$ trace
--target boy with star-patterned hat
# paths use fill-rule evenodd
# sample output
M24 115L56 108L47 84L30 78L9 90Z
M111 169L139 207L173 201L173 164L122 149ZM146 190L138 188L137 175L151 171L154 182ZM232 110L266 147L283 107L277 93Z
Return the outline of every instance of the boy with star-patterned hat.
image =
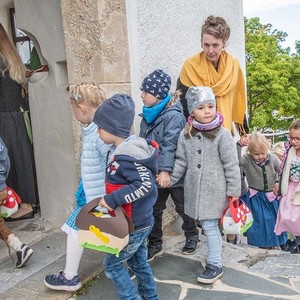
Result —
M143 111L140 115L142 119L140 127L140 137L156 141L160 147L160 153L158 161L158 167L159 173L157 177L158 189L158 198L153 208L154 224L152 231L148 238L148 261L154 260L154 258L163 254L162 241L162 220L163 212L166 207L166 202L170 194L176 208L176 210L183 220L182 230L183 228L186 238L186 243L182 250L182 254L193 254L196 250L197 244L199 240L198 230L195 221L184 213L184 202L183 181L169 188L163 188L159 186L168 186L170 182L170 174L173 169L178 138L181 131L184 127L186 122L181 103L178 101L180 94L177 90L172 96L169 92L171 84L171 77L162 70L158 69L145 77L140 88L142 92L141 97L144 105Z

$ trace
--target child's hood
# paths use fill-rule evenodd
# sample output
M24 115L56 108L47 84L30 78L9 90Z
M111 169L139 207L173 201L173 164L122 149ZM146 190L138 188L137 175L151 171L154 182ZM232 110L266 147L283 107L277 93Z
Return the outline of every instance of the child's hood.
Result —
M117 147L113 154L114 156L118 156L118 161L122 160L126 161L130 161L134 162L139 163L150 169L155 175L157 172L157 165L158 151L159 145L154 141L146 140L143 138L136 137L134 136L129 139L121 144Z
M181 93L180 91L175 91L172 95L170 100L166 106L165 107L164 113L169 113L171 111L175 111L179 112L183 114L183 107L180 101L180 97Z

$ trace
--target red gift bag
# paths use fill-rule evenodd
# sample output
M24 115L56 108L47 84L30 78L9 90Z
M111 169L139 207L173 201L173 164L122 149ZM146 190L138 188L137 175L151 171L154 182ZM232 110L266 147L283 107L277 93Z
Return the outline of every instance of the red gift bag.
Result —
M7 197L0 208L1 215L3 218L7 218L17 211L21 202L21 200L19 196L12 188L8 187L7 188Z
M244 233L252 226L253 222L253 217L251 212L247 205L241 200L237 201L234 201L230 200L229 208L224 211L223 215L220 220L220 223L224 233L227 234L242 234Z

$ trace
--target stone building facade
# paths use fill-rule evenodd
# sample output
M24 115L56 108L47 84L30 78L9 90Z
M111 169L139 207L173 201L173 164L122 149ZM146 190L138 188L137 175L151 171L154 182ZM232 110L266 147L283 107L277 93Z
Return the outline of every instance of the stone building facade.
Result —
M0 16L1 23L9 30L9 22L6 12L8 8L15 6L17 26L29 35L38 50L41 61L49 67L48 72L34 74L29 81L30 104L41 211L42 217L59 227L72 210L79 175L80 127L71 112L66 88L84 81L93 81L101 84L109 97L115 93L129 93L136 102L136 114L140 113L142 106L139 89L142 78L157 68L162 68L172 76L172 90L176 85L176 81L184 60L200 50L200 28L205 18L210 14L222 16L228 21L232 32L227 50L239 59L241 65L245 67L243 9L241 0L167 0L163 1L153 0L2 0L0 4L1 11ZM140 118L136 116L134 130L138 133ZM165 218L172 218L172 213L167 213Z

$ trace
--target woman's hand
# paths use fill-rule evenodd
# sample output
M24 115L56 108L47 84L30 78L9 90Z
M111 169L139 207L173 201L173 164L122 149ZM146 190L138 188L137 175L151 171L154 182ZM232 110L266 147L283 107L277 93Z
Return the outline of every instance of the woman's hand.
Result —
M171 182L169 172L165 171L161 171L157 177L157 183L161 186L159 187L165 188L170 186Z
M110 211L114 210L113 209L107 205L107 204L104 199L105 198L101 198L98 204L98 205L107 209Z
M244 135L243 137L242 135L239 141L239 143L241 147L248 146L249 141L250 139L250 135Z

